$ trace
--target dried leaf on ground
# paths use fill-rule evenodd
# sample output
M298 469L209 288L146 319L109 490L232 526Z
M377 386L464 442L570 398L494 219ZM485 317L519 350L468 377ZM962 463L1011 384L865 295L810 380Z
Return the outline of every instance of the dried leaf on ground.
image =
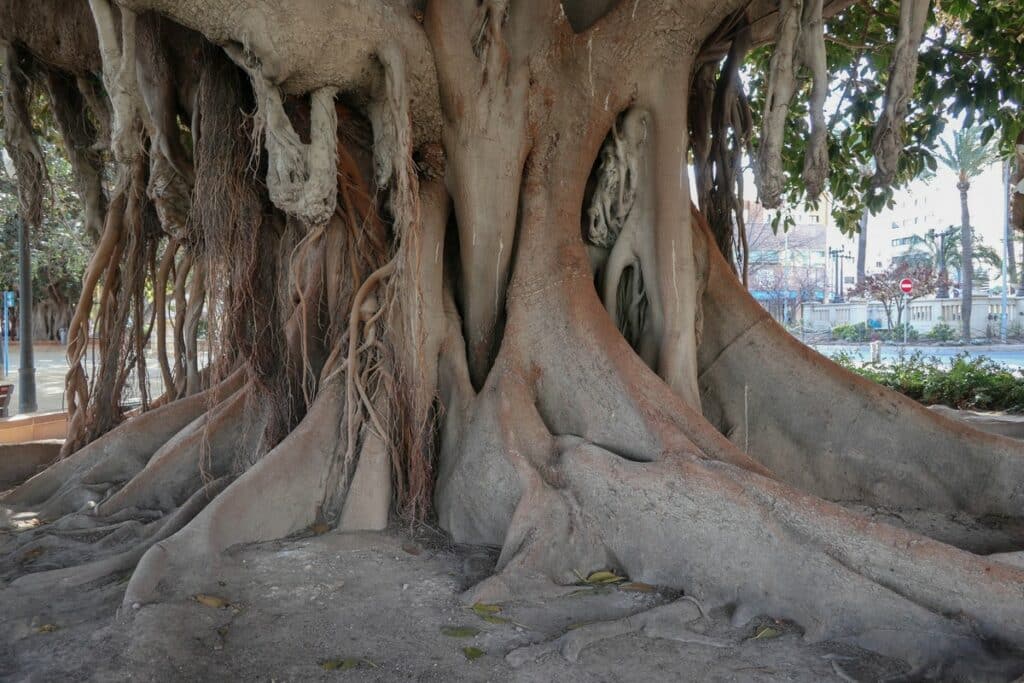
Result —
M479 648L470 646L463 648L463 653L467 660L472 661L478 659L486 654L484 651Z
M443 635L456 638L467 638L475 636L479 633L479 629L469 626L445 626L440 629L440 631Z
M230 602L223 598L208 594L195 594L193 597L195 601L204 606L213 608L224 609L230 606Z

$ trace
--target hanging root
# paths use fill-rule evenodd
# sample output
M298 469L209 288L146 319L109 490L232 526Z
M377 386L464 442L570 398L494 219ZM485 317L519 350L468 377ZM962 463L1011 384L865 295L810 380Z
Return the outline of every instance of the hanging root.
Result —
M797 84L798 51L804 0L780 0L778 26L773 54L771 60L760 143L757 152L757 171L755 178L758 188L760 201L766 208L775 208L779 205L785 184L785 178L782 166L782 150L786 123L792 98L795 93Z
M46 70L47 83L54 119L64 141L64 146L73 170L76 184L83 204L84 231L92 243L98 242L103 229L103 220L107 207L107 199L102 186L103 160L98 148L100 134L88 116L87 99L81 89L86 83L54 68Z
M119 6L121 24L119 33L110 0L89 0L97 32L103 66L103 80L113 111L110 147L118 163L127 164L143 152L139 114L139 102L135 55L136 43L135 29L136 15L131 11Z
M11 154L18 180L19 215L31 226L38 226L42 220L44 187L47 176L42 153L34 136L29 108L31 97L31 80L25 70L32 67L30 57L22 53L11 44L3 43L2 69L0 73L3 87L3 108L5 116L4 137L6 150Z
M810 98L811 134L807 146L804 163L803 177L809 199L816 200L824 189L828 177L829 169L827 137L828 133L824 110L825 103L828 93L828 73L822 13L823 0L805 0L803 11L801 34L802 39L801 62L811 70L813 82Z
M337 193L335 152L336 148L337 118L334 102L336 89L329 87L320 88L310 95L311 118L310 144L303 143L290 122L284 108L280 90L264 76L254 55L235 46L224 48L232 59L249 74L257 104L254 136L262 136L268 156L267 187L271 201L284 212L298 217L312 225L322 225L334 214Z
M899 160L904 144L903 132L909 104L916 78L919 48L923 36L931 2L927 0L900 0L900 21L890 69L882 113L876 125L872 145L877 165L874 182L881 185L889 185L897 174Z

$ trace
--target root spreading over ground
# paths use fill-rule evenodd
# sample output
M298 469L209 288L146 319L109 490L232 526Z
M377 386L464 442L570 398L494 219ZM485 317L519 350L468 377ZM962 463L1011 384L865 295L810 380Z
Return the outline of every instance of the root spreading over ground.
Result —
M736 71L750 45L748 2L582 3L436 0L421 8L388 0L330 5L267 2L241 12L226 0L184 4L161 0L92 1L63 14L46 3L8 3L4 94L28 220L35 218L37 148L20 104L33 78L48 77L55 107L91 100L85 83L102 73L110 112L62 128L70 146L109 128L115 180L110 197L96 196L95 159L84 152L76 162L89 220L102 230L69 336L69 434L63 459L1 496L0 577L12 591L93 585L129 574L122 613L202 591L231 546L335 528L353 531L435 519L452 541L501 547L494 574L471 587L465 598L487 604L561 593L599 569L684 594L681 600L514 650L510 660L523 665L551 651L572 660L590 642L636 632L714 647L715 639L690 627L706 609L729 613L735 626L764 615L796 623L806 640L852 644L946 675L987 672L998 678L1024 672L1024 574L1013 554L1024 549L1024 450L1016 441L975 432L841 370L796 342L751 299L734 269L731 217L742 209L741 163L752 129ZM824 22L836 2L781 0L766 114L757 154L762 202L781 194L780 146L798 67L811 72L811 139L803 171L808 187L820 192L826 171ZM886 103L876 137L880 177L894 166L927 3L904 0ZM144 352L153 333L166 393L149 396ZM31 38L54 21L76 42L70 46ZM969 519L973 534L938 533L932 519ZM705 53L725 40L728 57L716 76ZM693 147L701 211L691 202L687 169ZM85 372L90 335L100 338L94 372ZM122 406L129 391L142 399L136 415ZM901 516L900 526L884 523L872 511Z

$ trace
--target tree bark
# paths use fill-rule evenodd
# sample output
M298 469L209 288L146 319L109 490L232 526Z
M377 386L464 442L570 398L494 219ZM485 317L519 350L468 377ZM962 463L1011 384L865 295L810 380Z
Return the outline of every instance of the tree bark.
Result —
M961 295L962 342L970 342L972 336L971 319L973 296L973 232L970 220L968 200L969 182L965 177L961 176L957 188L960 194L961 214Z

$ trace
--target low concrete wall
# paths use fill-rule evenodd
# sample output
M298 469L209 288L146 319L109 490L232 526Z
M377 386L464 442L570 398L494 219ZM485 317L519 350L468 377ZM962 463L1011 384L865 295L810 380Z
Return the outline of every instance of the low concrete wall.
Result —
M10 444L23 442L65 438L67 430L67 414L63 412L56 412L18 416L0 420L0 444Z
M60 450L64 439L51 439L18 443L12 443L0 444L0 490L14 486L26 480L52 463L59 457Z
M881 302L849 301L842 303L821 304L809 302L802 305L803 326L807 331L825 332L839 325L864 323L870 326L888 326ZM958 334L961 328L960 299L937 299L926 297L912 300L902 319L924 336L940 323L951 326ZM998 336L1002 307L1001 297L976 295L973 300L971 319L972 337ZM1024 300L1012 295L1007 301L1007 323L1011 334L1018 333L1024 326Z

